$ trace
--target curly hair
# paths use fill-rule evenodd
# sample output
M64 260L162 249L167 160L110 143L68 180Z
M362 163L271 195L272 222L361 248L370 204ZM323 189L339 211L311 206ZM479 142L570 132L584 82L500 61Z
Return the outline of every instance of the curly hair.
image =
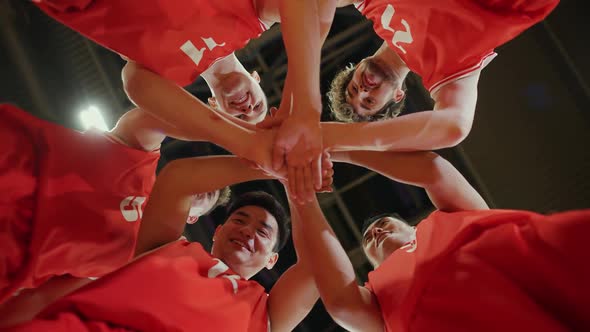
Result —
M217 200L213 206L207 213L208 213L220 206L224 206L230 201L231 195L231 188L228 186L225 187L219 190L220 191L219 196Z
M350 104L346 102L346 90L348 85L352 79L356 66L351 63L344 69L335 76L331 83L330 88L328 93L328 97L332 114L335 120L343 122L367 122L378 121L396 117L400 114L405 104L405 95L400 102L391 101L387 103L378 111L374 114L369 116L362 116L358 114ZM406 91L405 81L402 85L402 89Z

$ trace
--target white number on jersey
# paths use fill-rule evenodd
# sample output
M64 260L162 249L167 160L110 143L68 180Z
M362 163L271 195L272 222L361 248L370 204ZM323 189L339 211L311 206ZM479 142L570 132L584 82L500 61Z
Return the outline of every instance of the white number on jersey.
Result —
M241 277L237 275L229 275L227 274L221 275L230 269L228 266L220 260L214 257L214 259L217 263L212 267L208 271L208 278L214 278L220 276L229 280L232 286L234 294L238 293L238 284L237 282Z
M198 50L193 43L189 40L184 43L180 48L198 67L206 49L207 47L210 51L219 46L222 47L225 45L225 41L221 44L217 44L212 38L205 38L201 37L206 46Z
M381 17L381 23L384 29L393 33L393 37L391 43L405 54L408 52L398 43L403 43L410 44L413 42L413 38L411 34L411 30L409 25L405 19L401 19L401 24L405 27L405 31L401 30L397 30L393 29L390 25L393 17L395 13L394 7L389 3Z
M146 201L146 197L134 196L129 196L122 200L120 204L120 210L122 214L126 221L131 222L139 221L142 217L142 204Z

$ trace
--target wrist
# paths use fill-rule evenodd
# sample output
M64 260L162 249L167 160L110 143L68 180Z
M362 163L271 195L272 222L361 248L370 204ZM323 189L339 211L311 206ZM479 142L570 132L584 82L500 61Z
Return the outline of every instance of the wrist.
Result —
M346 129L346 124L339 123L335 122L322 122L320 123L322 131L323 145L324 148L329 150L338 150L342 148L343 139L346 134L343 129Z
M241 130L238 135L230 137L227 143L227 147L222 146L234 154L234 155L248 159L251 159L254 151L256 151L257 141L262 138L257 137L260 136L259 131Z

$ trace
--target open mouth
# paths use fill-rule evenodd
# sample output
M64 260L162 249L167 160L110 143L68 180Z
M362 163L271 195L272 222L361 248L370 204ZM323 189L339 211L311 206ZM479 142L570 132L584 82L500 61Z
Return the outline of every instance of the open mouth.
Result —
M370 74L365 71L362 75L363 84L367 87L371 88L375 87L378 83L376 78L375 75L371 74Z
M247 92L242 95L229 101L229 103L231 106L238 107L245 107L249 99L249 93Z
M231 239L230 242L236 244L238 246L243 248L248 251L252 253L253 252L252 250L246 243L236 239Z

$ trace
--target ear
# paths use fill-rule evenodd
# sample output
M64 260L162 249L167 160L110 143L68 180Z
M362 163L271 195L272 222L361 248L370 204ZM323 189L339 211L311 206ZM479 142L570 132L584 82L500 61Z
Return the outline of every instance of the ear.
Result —
M220 229L221 229L222 225L218 225L215 230L212 241L214 242L218 233L219 233Z
M404 91L399 87L395 89L394 94L394 99L396 103L398 103L403 99L405 95L405 91Z
M259 84L261 80L259 74L258 75L257 71L253 71L251 74L251 77L255 79Z
M279 254L277 253L272 253L268 259L267 263L265 267L269 270L272 269L278 260Z
M208 100L207 100L210 107L217 110L218 108L218 106L217 101L215 97L209 97Z

